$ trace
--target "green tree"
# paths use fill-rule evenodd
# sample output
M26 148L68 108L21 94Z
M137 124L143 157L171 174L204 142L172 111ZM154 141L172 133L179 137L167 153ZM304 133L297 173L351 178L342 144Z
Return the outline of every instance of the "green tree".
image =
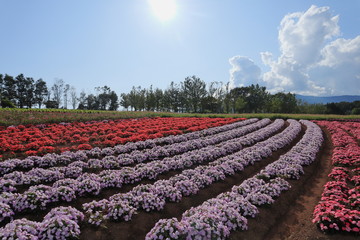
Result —
M4 81L3 76L4 75L0 74L0 105L1 107L4 90Z
M79 97L78 101L79 101L78 109L87 109L87 96L85 92L83 91L85 90L82 90Z
M109 95L110 101L110 102L108 110L115 111L117 110L119 106L118 95L113 91L111 91Z
M24 108L22 107L27 106L29 108L31 108L34 101L34 89L35 87L33 78L25 78L23 74L19 74L15 79L16 91L16 96L17 104L19 108Z
M217 111L217 101L215 97L211 96L207 96L201 99L201 112L209 113L213 113Z
M200 105L203 98L207 95L206 86L205 82L203 81L199 78L195 76L191 76L193 77L189 77L185 78L184 82L181 83L181 89L183 96L185 100L185 106L187 111L190 112L199 112L200 110Z
M295 94L287 93L287 94L280 92L271 96L271 98L270 111L274 113L296 113L297 111L297 102Z
M86 105L88 110L96 110L100 108L100 104L97 97L93 94L89 94L86 99Z
M3 98L5 98L14 103L15 105L16 97L16 83L15 79L11 76L7 74L5 74L5 76L3 79Z
M155 102L155 110L157 111L161 111L163 108L163 101L164 95L162 90L158 88L156 88L154 92Z
M110 94L111 90L110 87L106 86L94 88L100 93L96 96L98 103L99 101L99 106L100 110L106 110L110 104Z
M35 82L34 99L34 103L38 105L39 108L41 108L43 103L45 102L46 97L48 94L48 90L46 82L44 81L40 78Z
M208 93L208 95L216 99L216 107L215 112L220 113L222 113L224 108L224 102L226 95L226 86L221 82L211 82L209 86Z
M253 85L249 86L249 93L247 97L246 96L246 100L249 112L253 112L257 113L260 112L264 112L266 108L266 104L268 99L269 99L269 94L266 90L266 87L261 87L257 84L255 85Z
M45 107L48 109L58 109L59 107L58 103L56 101L52 100L49 100L45 102Z
M140 111L145 109L145 104L146 106L145 99L146 90L141 88L140 86L136 87L134 85L128 96L129 104L132 109L134 109L134 111Z
M163 98L163 106L165 110L175 112L179 112L183 104L182 103L181 91L179 86L173 82L171 82L169 87L164 91Z
M4 108L14 108L16 107L15 104L6 98L3 98L1 102L1 107Z
M152 88L152 84L148 90L145 90L145 107L147 111L154 111L156 107L156 101L155 94Z
M129 94L123 93L121 93L120 98L120 106L123 106L127 111L128 109L131 105L130 106Z

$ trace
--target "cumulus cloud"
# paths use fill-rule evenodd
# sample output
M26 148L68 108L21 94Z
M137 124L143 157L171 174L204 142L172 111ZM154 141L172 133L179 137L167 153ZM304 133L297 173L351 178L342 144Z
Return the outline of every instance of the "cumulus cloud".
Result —
M360 35L353 39L338 38L340 34L340 28L338 24L339 19L338 15L334 16L331 12L329 7L320 7L312 6L305 12L298 12L289 14L284 17L280 24L278 37L280 46L280 56L276 59L271 52L262 52L261 57L264 64L270 66L270 71L264 73L257 81L263 81L268 90L272 92L285 91L308 95L327 95L350 94L360 94L360 88L355 86L359 86L360 80ZM237 83L237 75L231 75L230 81ZM241 76L246 76L246 73L241 73ZM246 80L241 80L241 82L246 82ZM234 66L231 62L233 71Z
M260 82L261 74L261 70L254 62L254 61L247 57L243 56L235 56L229 59L229 61L232 67L230 70L230 86L232 87L245 86L258 83Z

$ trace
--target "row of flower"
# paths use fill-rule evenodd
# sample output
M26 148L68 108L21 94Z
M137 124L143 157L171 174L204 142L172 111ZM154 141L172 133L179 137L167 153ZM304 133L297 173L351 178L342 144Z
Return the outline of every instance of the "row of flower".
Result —
M43 222L38 222L27 220L26 218L14 220L14 221L8 224L4 228L0 228L0 239L5 240L47 240L51 239L62 240L79 238L80 234L80 228L79 223L84 220L84 214L76 209L72 207L58 207L51 210L44 218Z
M45 209L49 204L63 201L68 202L72 201L80 196L89 195L98 195L102 189L106 188L115 187L119 188L124 184L134 183L146 179L155 179L159 174L175 170L179 170L190 167L194 165L214 160L240 150L244 146L251 145L270 136L281 129L284 124L284 120L276 120L275 122L254 132L244 136L225 141L215 146L209 146L172 157L162 159L162 160L139 164L134 167L125 167L119 170L107 170L103 171L99 174L84 173L75 179L64 179L56 181L52 186L38 185L32 186L22 194L18 193L5 192L1 194L0 199L2 203L2 209L0 213L0 220L4 221L12 218L15 214L36 209ZM258 129L256 125L261 126L267 125L270 121L269 119L264 119L252 125L247 125L243 127L243 132L250 132L245 129Z
M184 212L180 221L176 218L159 220L146 236L146 240L169 239L226 239L233 230L247 230L247 217L255 217L258 212L257 206L267 205L271 204L280 195L282 191L290 189L290 184L284 179L297 179L303 171L302 166L307 165L314 161L323 141L321 129L313 123L306 121L302 121L307 127L306 133L297 145L288 152L280 157L280 159L269 165L257 175L244 181L241 185L233 187L231 191L223 193L212 199L207 200L201 205ZM281 169L279 166L285 166Z
M15 171L4 175L2 179L0 179L0 193L4 191L15 191L15 186L34 184L47 183L66 178L74 178L78 177L88 170L99 169L115 169L129 164L145 162L149 160L153 161L180 154L213 145L242 136L264 126L270 122L268 119L257 122L256 118L243 121L228 125L229 128L221 127L224 131L199 139L194 139L162 146L156 146L152 148L141 151L136 150L128 154L121 154L117 156L107 156L102 159L84 158L80 161L68 162L68 166L58 167L53 167L49 169L38 168L34 168L27 172ZM55 160L51 161L52 164L59 164L63 163L63 158L56 158L59 155L54 154L42 157L37 157L37 159L50 159L48 158L55 155ZM18 160L19 164L26 163L27 168L32 160L27 159L25 160ZM3 164L7 164L6 170L9 171L9 163L15 160L9 160ZM91 149L89 154L94 155ZM256 122L249 125L248 124L252 122ZM231 129L226 131L225 129Z
M75 161L81 161L85 162L92 158L101 159L105 157L112 157L116 156L121 159L118 165L122 165L126 164L126 159L136 157L146 156L143 151L147 149L152 149L146 154L153 155L157 152L164 151L168 152L167 148L172 148L174 152L177 147L181 147L183 143L193 140L197 140L232 130L258 121L258 119L249 119L247 120L241 121L217 127L206 129L199 131L187 133L180 135L173 135L165 137L135 142L129 142L123 145L118 145L114 147L109 147L101 149L98 146L89 150L81 150L74 152L67 151L60 154L47 154L43 156L31 156L24 159L10 159L0 162L0 176L4 174L12 172L16 170L21 171L32 169L35 167L40 168L68 165Z
M247 165L266 157L270 156L272 152L290 143L299 134L301 126L295 121L289 120L290 126L280 133L251 147L241 150L238 154L228 155L213 162L206 166L201 166L191 170L185 170L180 174L168 180L160 180L151 185L139 185L128 193L116 195L107 200L96 201L83 205L88 216L87 220L97 225L104 218L130 220L132 215L141 208L147 211L161 209L162 202L169 201L179 201L182 195L186 196L196 193L199 189L236 172L241 171ZM270 168L260 173L255 179L247 181L232 194L225 193L220 200L208 201L208 207L203 208L204 213L212 212L208 215L223 214L219 218L209 220L213 226L210 234L219 234L213 236L221 236L226 234L237 226L245 230L246 218L240 216L254 216L257 212L255 205L270 204L274 196L289 187L286 181L275 177L287 175L295 178L299 175L293 172L302 173L297 166L303 160L302 164L309 163L314 156L311 152L319 141L310 138L305 134L302 141L302 145L296 145L292 154L284 160L292 162L285 166L286 171L277 172ZM0 230L0 236L4 239L19 239L70 239L79 237L79 228L78 221L81 221L81 214L74 209L54 209L53 220L49 221L47 216L42 223L36 223L25 220L17 220L13 221ZM193 223L201 225L192 225L192 234L196 233L207 234L206 230L209 224L201 212L195 217L196 209L192 212L188 212L184 219L188 218L193 220ZM233 210L235 205L228 205L220 211L218 207L223 203L235 200L234 195L247 192L246 197L235 197L242 204ZM157 239L166 239L159 236L168 230L171 239L181 239L175 235L182 231L175 232L169 228L176 224L163 226L162 231ZM322 136L313 131L312 134L322 140ZM197 217L206 221L202 225L198 222ZM109 208L113 209L104 216L102 213ZM313 128L308 123L304 122L308 127L307 133ZM116 205L105 203L110 200ZM258 141L262 141L261 136L253 135L259 137ZM223 222L227 216L230 220ZM290 166L295 167L291 171ZM282 121L278 120L277 125ZM237 209L240 213L236 214Z
M325 184L323 193L318 205L315 207L313 215L314 215L313 222L317 224L320 229L325 232L335 232L342 231L360 233L360 148L356 139L348 134L356 135L356 131L353 130L354 127L360 127L356 124L349 123L320 121L316 123L321 126L326 127L331 134L331 139L334 146L332 157L333 168L329 176L331 180Z
M49 222L46 217L42 223L36 224L27 220L15 220L8 224L2 229L0 231L4 234L2 239L12 239L16 233L22 239L68 239L78 237L78 225L75 221L69 221L78 217L75 216L63 221L61 216L48 226L46 231L40 230L45 228L37 227L35 226L44 226L45 222ZM276 122L263 129L259 130L248 136L236 139L227 142L232 144L224 144L225 148L222 149L229 151L231 146L237 146L237 149L232 151L236 151L242 148L240 144L236 145L235 143L242 139L244 140L244 144L252 144L256 141L266 138L278 130L283 126L284 122L283 120L277 120ZM34 195L42 196L44 201L50 194L51 197L52 193L48 191L50 188L46 186L34 186ZM12 193L2 193L2 209L4 209L5 202L11 198ZM248 157L248 162L252 162L255 155L250 151L244 155ZM225 168L222 166L219 170L223 168L233 172L231 164ZM68 186L74 186L70 179L68 179ZM217 151L210 152L209 157L215 155ZM208 171L209 177L211 174L215 174L220 170L211 173L211 170ZM168 193L167 189L163 189L164 194ZM49 235L47 236L40 235L45 232ZM138 186L140 193L143 186ZM71 215L78 215L73 210ZM161 189L160 182L158 180L159 190ZM278 140L285 139L287 138L280 137ZM184 187L187 188L186 182L184 182ZM190 177L192 172L187 172ZM136 170L131 173L136 174ZM269 120L263 120L264 123ZM271 141L274 143L279 141ZM251 140L252 137L256 140ZM221 151L221 148L216 149ZM16 206L19 207L22 203ZM259 148L257 146L254 150ZM4 217L4 210L2 215ZM62 234L64 231L66 235ZM268 151L264 151L265 154ZM222 155L228 155L226 153ZM177 181L174 178L173 181ZM150 199L146 201L152 201ZM10 204L10 201L6 202ZM51 211L57 211L56 209ZM39 238L37 234L41 236Z
M25 126L24 125L12 126L0 131L0 157L6 158L10 156L42 155L51 152L63 152L69 150L78 150L89 149L95 146L114 146L118 144L123 144L127 142L132 142L170 135L174 135L189 131L198 131L206 128L218 126L230 123L239 120L228 118L144 118L138 119L94 121L84 123L80 122L68 123L31 125Z
M182 197L196 194L199 190L206 187L217 181L225 179L226 177L242 171L245 167L271 155L273 151L285 146L295 139L301 128L300 124L295 121L290 121L290 126L284 131L264 141L267 137L258 140L256 144L252 146L241 150L239 149L235 152L219 158L207 165L199 166L193 169L185 170L167 180L159 180L152 184L140 185L134 188L130 192L113 195L109 198L84 204L83 205L89 223L98 225L106 219L115 220L123 220L128 221L140 210L150 211L163 209L167 201L174 202L180 201ZM274 124L283 123L283 120L276 120Z
M360 139L360 122L342 122L342 124L341 128L342 128L347 131L359 141Z

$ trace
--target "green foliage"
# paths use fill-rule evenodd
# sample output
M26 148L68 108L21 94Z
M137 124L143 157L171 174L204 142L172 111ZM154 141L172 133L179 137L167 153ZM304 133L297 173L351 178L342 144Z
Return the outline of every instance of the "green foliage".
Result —
M14 108L16 107L15 104L8 99L7 98L3 98L2 100L1 98L1 107L4 108Z
M353 108L351 114L354 115L360 115L360 107L355 107L357 108Z
M286 94L281 92L275 94L270 97L270 112L275 113L295 113L298 111L297 102L295 95L295 94L288 93Z
M207 95L206 86L205 82L203 81L199 78L195 76L191 76L193 77L187 77L181 84L181 88L184 100L184 104L187 111L188 112L200 112L200 108L201 100Z
M45 102L45 104L46 108L51 109L58 109L59 107L58 102L53 100L49 100Z
M38 106L40 109L45 101L45 99L48 94L48 90L46 82L41 79L39 79L35 82L34 97L34 103L38 105Z
M270 113L292 113L354 115L359 114L360 105L360 101L323 104L308 104L297 101L294 94L280 92L273 95L267 92L266 88L258 85L253 85L242 87L231 88L229 83L214 82L207 84L202 80L195 76L188 77L183 81L176 85L173 81L166 90L155 89L151 86L147 89L140 86L132 88L129 93L120 93L120 100L118 96L109 86L97 87L95 94L87 94L83 91L77 96L76 89L67 84L61 79L57 79L50 89L48 88L46 82L41 79L34 81L34 79L20 74L15 78L6 74L4 75L0 74L0 105L4 108L11 108L16 107L23 108L31 108L35 103L38 108L42 108L44 104L48 108L67 108L69 102L73 109L86 110L108 110L112 111L116 110L121 106L127 110L184 113Z

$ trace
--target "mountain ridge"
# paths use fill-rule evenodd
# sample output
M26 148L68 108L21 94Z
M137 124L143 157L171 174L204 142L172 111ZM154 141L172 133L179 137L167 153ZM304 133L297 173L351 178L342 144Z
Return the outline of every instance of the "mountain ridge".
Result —
M297 94L295 94L296 98L297 99L310 104L325 104L330 103L347 102L360 101L360 95L349 95L329 96L309 96Z

